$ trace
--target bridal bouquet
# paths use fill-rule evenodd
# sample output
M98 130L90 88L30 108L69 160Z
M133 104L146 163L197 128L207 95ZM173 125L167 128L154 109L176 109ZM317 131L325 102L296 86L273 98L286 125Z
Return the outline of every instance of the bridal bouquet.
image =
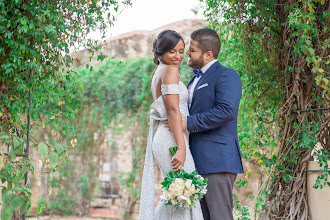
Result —
M207 190L207 178L205 179L195 171L191 173L187 173L182 168L179 172L170 171L166 176L161 184L163 193L161 196L161 200L165 202L165 205L173 205L177 208L179 207L183 208L192 209L196 202L202 199L202 197L206 194ZM176 154L177 147L173 147L169 149L172 157Z

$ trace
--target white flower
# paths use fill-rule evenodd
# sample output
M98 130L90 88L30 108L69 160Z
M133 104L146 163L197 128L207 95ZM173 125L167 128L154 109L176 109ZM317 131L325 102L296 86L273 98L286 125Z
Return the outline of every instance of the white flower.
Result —
M183 184L185 183L183 179L179 178L175 178L175 183L181 184L185 185Z
M182 195L185 187L185 183L182 179L178 178L176 178L174 182L170 184L169 188L169 192L175 196L179 196Z
M197 192L196 188L194 184L193 184L190 186L186 188L193 193L196 193Z
M192 186L186 188L184 191L184 196L190 197L191 196L197 192L197 190L194 185L190 185Z
M195 176L203 181L204 179L201 175L197 175Z
M193 195L194 193L186 188L184 191L184 196L189 197Z
M187 188L191 186L192 185L192 181L193 180L190 179L186 180L185 185Z
M178 198L179 202L184 202L188 200L189 198L183 195L180 195Z
M166 191L165 193L165 197L169 200L172 199L170 200L175 199L175 196L171 193Z
M207 193L207 189L205 188L201 190L201 193L205 195Z
M190 179L186 181L185 186L186 187L184 191L184 195L188 197L189 197L197 192L195 185L192 183L192 179L191 181Z

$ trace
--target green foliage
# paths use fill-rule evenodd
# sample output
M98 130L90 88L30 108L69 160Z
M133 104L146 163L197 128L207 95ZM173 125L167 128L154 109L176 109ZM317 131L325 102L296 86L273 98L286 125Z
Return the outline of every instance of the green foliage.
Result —
M41 198L38 202L37 200L38 208L38 214L41 214L43 209L46 208L46 204L48 203L48 199L44 198Z
M6 206L2 208L1 213L1 219L6 220L11 220L13 214L13 210L8 206Z
M94 170L88 171L83 170L82 173L79 169L82 164L74 163L68 163L66 164L62 164L57 173L49 179L49 185L52 192L50 195L49 202L43 204L46 206L50 213L55 214L67 215L76 214L74 210L79 210L79 206L83 206L84 211L88 210L86 206L92 199L95 194L90 188L91 183L93 180L90 176L93 171ZM84 212L77 214L85 214ZM79 173L76 172L79 171Z
M237 217L238 220L249 220L251 219L251 215L249 210L247 206L242 205L241 201L238 200L236 195L234 194L233 193L234 203L234 211L235 209L234 213Z
M313 112L293 112L301 110L328 107L330 94L329 85L329 23L329 5L322 1L316 0L282 2L284 1L262 1L204 0L205 6L204 13L213 28L219 32L222 43L222 50L219 56L221 62L233 68L239 72L243 83L243 95L240 107L238 123L239 127L239 138L243 157L259 167L258 171L262 180L256 202L254 213L254 219L261 213L260 219L277 218L284 218L299 219L308 216L307 205L303 202L296 206L296 201L306 201L306 196L299 187L304 187L306 163L312 156L311 150L325 169L329 155L329 118L325 114ZM324 171L315 186L327 185L328 180ZM324 149L318 151L315 147L320 142ZM287 195L286 201L278 200L280 195Z
M47 172L53 171L68 155L70 145L63 145L60 149L57 142L62 138L74 134L74 129L73 125L77 114L82 106L81 100L82 88L72 79L72 72L69 68L73 62L69 55L69 48L87 46L91 52L98 49L96 42L85 37L93 30L100 29L103 36L107 27L113 21L111 10L118 10L118 2L110 0L104 1L100 4L95 1L67 1L63 2L53 1L42 2L38 1L16 1L0 0L0 86L1 90L0 103L0 133L1 159L0 176L2 183L8 183L4 189L12 191L14 197L8 202L3 204L2 219L10 219L14 209L21 208L21 215L30 205L31 192L28 192L28 185L23 184L22 180L27 170L33 174L34 168L30 159L16 157L16 154L21 154L27 151L25 146L29 140L31 147L37 147L44 161L50 161L50 167ZM29 129L33 135L39 127L43 128L52 133L50 143L44 143L28 135ZM3 146L9 146L8 156L4 159ZM20 193L13 188L20 187L24 190ZM27 118L32 119L29 125ZM125 1L125 4L130 4L130 1ZM104 57L101 53L100 60Z
M49 207L51 212L56 213L73 214L68 208L68 204L73 207L87 207L97 190L97 181L93 167L99 166L99 151L100 147L104 142L104 138L106 129L113 125L122 132L130 126L137 117L136 112L143 104L147 100L143 95L150 93L149 86L144 86L144 83L149 83L151 74L154 67L150 58L141 58L136 60L122 61L109 59L97 66L91 71L88 69L78 69L75 78L84 89L83 103L85 107L76 126L76 137L79 141L78 145L72 152L75 156L71 158L70 165L65 165L60 168L61 175L55 176L50 182L53 192ZM119 126L125 119L129 119L127 126L120 129ZM139 192L135 188L131 187L131 192L136 196ZM78 189L79 193L69 193L69 197L65 197L62 192L77 192ZM130 174L129 177L134 178L134 174ZM86 208L80 212L86 212ZM77 184L72 184L72 182L77 182ZM77 167L76 164L82 164ZM140 126L144 126L143 122ZM97 133L97 138L94 137Z
M160 199L165 203L163 204L167 205L174 206L176 210L179 208L186 209L186 208L191 210L199 200L201 200L205 194L207 190L206 191L207 186L208 178L204 179L203 177L198 174L196 170L190 173L188 173L182 169L178 171L171 171L166 174L166 176L161 184L162 186L162 190L165 194L170 193L175 198L167 198L166 194L165 197ZM190 189L185 187L189 180L195 192L189 196L183 195L187 197L187 199L184 203L181 203L177 195L172 194L170 189L172 184L174 184L179 178L183 184L183 190ZM183 191L180 193L183 194Z
M45 158L48 154L48 147L45 143L41 142L38 144L38 150L40 154L41 158Z

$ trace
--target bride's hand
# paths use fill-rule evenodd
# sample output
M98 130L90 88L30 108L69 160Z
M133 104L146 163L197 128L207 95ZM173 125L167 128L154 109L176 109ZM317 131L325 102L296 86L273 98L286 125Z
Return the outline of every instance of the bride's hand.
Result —
M173 169L177 172L178 171L183 167L186 157L186 152L185 147L182 151L182 149L178 149L171 162L172 164Z

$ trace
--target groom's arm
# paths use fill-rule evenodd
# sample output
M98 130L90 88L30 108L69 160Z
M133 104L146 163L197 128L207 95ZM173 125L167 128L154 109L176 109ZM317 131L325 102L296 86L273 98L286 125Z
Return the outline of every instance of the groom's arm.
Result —
M242 86L241 81L237 73L233 69L228 69L218 78L216 87L215 96L215 107L214 107L208 111L201 113L192 115L187 117L187 129L190 133L199 132L205 131L217 128L222 126L226 123L233 120L237 114L235 112L239 105L240 100L242 92Z

